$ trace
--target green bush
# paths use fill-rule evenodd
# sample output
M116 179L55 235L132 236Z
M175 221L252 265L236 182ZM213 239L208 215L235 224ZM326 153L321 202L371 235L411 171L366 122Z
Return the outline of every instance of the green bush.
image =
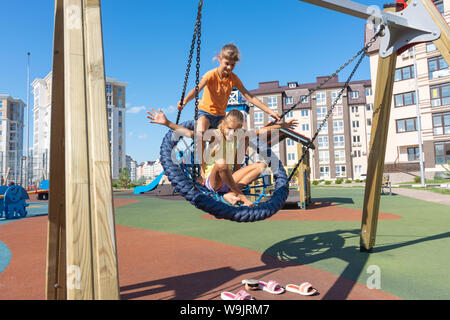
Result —
M347 179L345 181L346 184L350 184L352 181L353 180Z
M114 188L117 188L117 182L113 182L112 185Z
M414 182L417 183L421 183L421 177L414 177Z
M325 182L326 185L330 185L331 183L331 181L327 180Z
M335 184L342 184L343 180L344 179L339 178L335 180Z
M360 183L362 181L360 179L356 179L355 181L356 183Z
M313 181L312 182L313 185L318 185L319 183L319 181L317 180L315 180Z

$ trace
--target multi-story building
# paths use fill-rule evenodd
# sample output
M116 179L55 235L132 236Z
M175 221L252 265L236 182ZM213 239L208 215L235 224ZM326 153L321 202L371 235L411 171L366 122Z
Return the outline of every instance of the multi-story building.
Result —
M340 178L359 179L362 174L366 173L368 140L370 136L371 116L373 107L373 98L370 80L350 82L349 88L343 92L333 111L324 124L315 142L316 149L310 153L311 173L313 179L333 179ZM290 82L285 86L280 86L278 81L260 83L258 89L250 91L270 107L279 113L290 109L295 104L299 104L287 114L285 120L297 119L299 123L296 132L311 138L326 117L329 109L344 85L335 77L322 86L320 90L309 96L309 93L328 77L317 77L315 83L299 84L295 82ZM292 167L296 164L299 158L296 143L290 139L286 139L278 145L278 155L285 166ZM256 129L260 128L270 120L267 115L254 107L250 107L250 125Z
M33 157L32 155L33 178L34 182L39 182L44 172L48 177L49 163L50 129L51 119L51 105L52 71L45 78L39 79L35 79L32 84L34 99L33 115L34 120L33 125ZM126 101L125 90L128 83L116 81L116 79L106 78L106 93L108 113L108 123L111 152L111 162L112 178L117 179L121 169L126 166L125 156L126 148L125 139L126 135L125 118Z
M450 73L448 65L432 42L418 44L399 55L396 62L396 68L385 160L384 173L389 174L391 181L411 181L414 176L420 177L420 155L419 141L422 141L422 152L425 177L430 180L443 170L442 165L450 161ZM372 83L374 88L377 75L379 40L371 48L369 52ZM439 0L434 2L447 21L450 21L450 0ZM366 32L366 40L373 35L373 31L369 29Z
M129 177L131 182L136 182L137 179L136 172L137 165L137 161L133 160L131 156L126 155L126 166L129 170Z
M23 139L24 117L24 110L26 106L22 100L14 98L9 95L0 94L0 168L1 173L0 181L6 184L10 181L21 184L24 182L23 169L23 163L22 159L23 155ZM6 181L6 175L8 172L8 181Z

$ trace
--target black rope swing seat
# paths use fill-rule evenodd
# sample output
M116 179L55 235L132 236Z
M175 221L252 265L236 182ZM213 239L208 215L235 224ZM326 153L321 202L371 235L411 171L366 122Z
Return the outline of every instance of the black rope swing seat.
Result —
M262 220L269 218L281 209L288 198L289 190L289 183L310 149L314 149L313 143L324 126L344 92L349 86L351 80L370 47L382 33L382 27L368 42L365 46L330 76L322 81L316 88L310 90L309 94L300 98L298 102L282 113L281 119L311 96L315 92L320 89L330 80L336 77L338 73L358 58L357 62L337 96L328 110L326 115L311 139L303 136L291 130L285 129L279 129L280 141L287 137L304 146L302 155L288 177L280 160L272 154L270 143L266 144L260 142L258 137L250 139L249 147L257 151L258 156L264 160L273 173L274 185L268 188L273 190L270 196L263 190L269 183L262 181L263 192L253 206L234 206L225 202L219 195L196 183L196 179L199 165L195 163L195 152L191 150L195 141L189 146L182 137L177 137L175 132L171 130L165 135L160 149L161 163L169 180L177 192L197 208L211 214L217 218L240 222L250 222ZM199 0L197 16L184 84L180 101L184 100L195 44L197 43L195 103L195 121L188 121L180 124L180 125L194 131L195 122L198 118L199 86L201 19L201 11L204 0ZM244 194L256 195L251 193L252 185L242 190ZM179 141L184 141L186 149L180 151ZM181 109L178 113L176 124L180 119ZM266 152L261 154L259 150L263 150Z

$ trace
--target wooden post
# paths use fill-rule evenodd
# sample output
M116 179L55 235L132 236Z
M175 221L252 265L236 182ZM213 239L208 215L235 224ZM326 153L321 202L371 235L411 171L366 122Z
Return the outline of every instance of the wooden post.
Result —
M367 173L363 209L363 214L361 227L360 244L361 251L369 251L374 247L376 235L380 198L384 167L387 138L389 126L390 113L393 90L397 54L396 52L385 58L379 56L376 83L371 135L369 147L369 152Z
M307 210L307 205L311 203L310 186L310 180L309 155L309 151L299 143L297 145L297 153L300 160L301 155L302 157L303 151L307 153L303 159L302 163L299 166L297 172L298 187L299 195L299 207L304 210Z
M56 190L49 193L49 204L47 248L46 293L47 300L66 300L66 285L65 214L65 157L64 144L65 140L64 125L64 23L63 0L55 0L55 16L53 54L52 89L50 149L50 155L49 190Z
M436 47L440 52L448 64L450 65L450 29L446 21L441 14L437 9L434 4L431 0L422 0L423 3L426 9L431 16L434 21L438 25L441 32L441 36L437 39L433 41Z
M57 0L55 20L55 45L53 96L52 108L57 113L52 115L51 168L50 185L49 224L56 222L54 227L49 227L49 240L47 286L47 297L57 299L118 299L119 295L113 202L112 197L110 151L108 133L103 50L100 5L100 0ZM56 283L60 284L65 275L65 296L50 288ZM59 180L57 173L62 176ZM57 139L64 139L62 143Z

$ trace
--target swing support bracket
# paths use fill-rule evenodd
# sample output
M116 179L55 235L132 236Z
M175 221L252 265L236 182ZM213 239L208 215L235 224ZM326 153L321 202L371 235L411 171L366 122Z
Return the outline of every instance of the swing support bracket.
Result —
M428 12L421 1L417 0L412 0L406 8L398 12L388 12L381 10L377 5L368 6L349 0L298 0L349 15L367 20L372 23L375 31L379 30L380 26L384 26L380 44L380 57L385 58L396 52L406 46L416 43L432 41L437 39L442 35L439 27Z

